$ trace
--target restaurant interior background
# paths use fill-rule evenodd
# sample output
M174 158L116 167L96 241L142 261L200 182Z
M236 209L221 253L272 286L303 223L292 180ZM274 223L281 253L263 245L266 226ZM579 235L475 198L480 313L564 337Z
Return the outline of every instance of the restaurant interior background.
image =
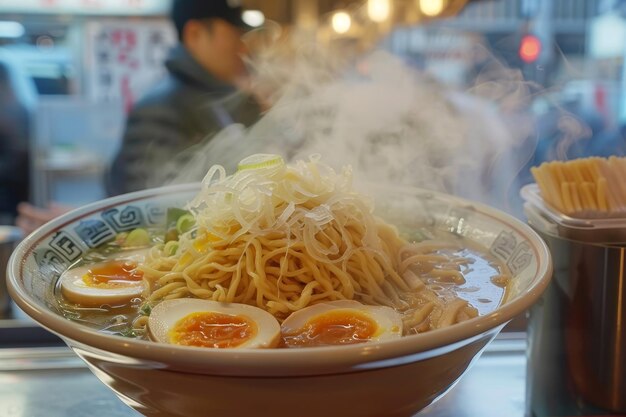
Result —
M166 17L168 0L48 0L1 0L0 5L0 59L14 68L14 85L20 99L29 110L33 153L31 201L42 206L51 200L71 206L103 198L102 173L120 142L127 110L163 73L162 62L176 37ZM586 122L599 143L618 143L616 135L626 113L622 108L624 39L626 28L622 14L624 2L617 0L489 0L470 3L454 17L436 18L446 1L422 1L425 9L413 8L387 16L384 2L377 37L380 46L460 90L468 90L482 58L474 52L473 45L482 44L509 67L522 70L526 80L536 81L545 89L532 100L528 108L536 117L538 143L549 141L554 133L548 125L552 109L561 106ZM358 2L323 0L277 0L269 2L250 0L244 4L249 9L262 11L264 19L289 27L312 31L325 42L339 42L364 36L358 25L342 22ZM592 144L582 152L599 152ZM395 6L408 2L396 1Z
M320 42L339 45L368 37L376 40L376 46L399 57L410 66L431 75L452 89L469 91L487 56L519 72L534 87L524 110L531 120L536 146L526 166L557 158L553 145L563 134L562 124L575 117L584 128L577 145L565 150L567 157L624 154L623 128L626 121L626 0L481 0L469 2L463 9L446 9L447 0L370 0L369 17L376 25L362 25L354 18L357 8L369 2L342 0L244 0L250 23L299 31ZM12 89L29 114L31 153L31 202L42 207L53 201L72 207L105 198L102 177L121 140L127 111L164 73L163 63L169 49L176 41L175 33L167 18L169 0L0 0L0 64L9 68ZM39 329L8 320L0 320L0 346L20 346L55 342ZM521 172L518 185L531 180ZM483 54L477 53L476 45L484 45ZM524 321L512 330L524 330Z

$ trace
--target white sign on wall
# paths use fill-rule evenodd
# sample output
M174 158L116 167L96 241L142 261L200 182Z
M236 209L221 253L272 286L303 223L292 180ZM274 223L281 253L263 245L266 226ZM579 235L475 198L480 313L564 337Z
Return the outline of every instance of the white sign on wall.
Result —
M94 15L163 15L167 13L171 4L171 0L0 0L0 13L26 13L49 14L71 14Z
M86 44L87 86L89 96L96 101L122 101L126 111L154 84L165 74L164 62L170 49L176 42L175 31L168 21L154 22L131 22L127 20L95 21L88 23Z

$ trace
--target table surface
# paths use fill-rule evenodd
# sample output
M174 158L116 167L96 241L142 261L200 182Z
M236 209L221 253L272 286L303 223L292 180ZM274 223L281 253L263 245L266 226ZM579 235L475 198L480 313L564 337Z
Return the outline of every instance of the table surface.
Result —
M138 413L128 408L88 370L84 363L67 348L59 346L39 348L0 348L0 417L140 417ZM439 401L417 415L421 417L441 417L445 416L466 417L524 417L526 346L524 334L504 334L489 345L481 357L455 387Z

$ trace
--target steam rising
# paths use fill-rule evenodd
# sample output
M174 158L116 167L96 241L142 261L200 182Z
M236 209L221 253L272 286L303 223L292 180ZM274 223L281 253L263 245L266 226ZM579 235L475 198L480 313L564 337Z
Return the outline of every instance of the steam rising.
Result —
M519 71L510 69L491 57L478 75L472 88L467 91L453 90L389 53L376 51L356 59L342 51L340 60L331 51L307 44L287 53L283 50L269 50L256 64L256 87L272 94L269 98L274 104L256 125L247 130L240 126L232 126L188 152L188 162L175 182L198 181L212 164L219 163L232 173L239 160L253 153L278 153L288 160L307 158L312 154L320 154L324 162L336 168L351 164L356 181L415 186L451 193L487 203L518 215L521 211L514 201L520 184L515 183L519 173L532 157L536 145L532 123L525 113L536 87L524 81Z

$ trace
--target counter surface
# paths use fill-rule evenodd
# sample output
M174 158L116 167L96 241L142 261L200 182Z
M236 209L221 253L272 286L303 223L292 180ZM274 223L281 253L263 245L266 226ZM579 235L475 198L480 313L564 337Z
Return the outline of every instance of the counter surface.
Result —
M138 413L128 408L88 370L85 364L66 347L48 347L44 348L10 348L0 349L0 417L141 417ZM524 417L526 342L523 334L503 334L490 345L481 357L455 387L439 401L420 413L418 417L442 417L446 416L465 417Z

